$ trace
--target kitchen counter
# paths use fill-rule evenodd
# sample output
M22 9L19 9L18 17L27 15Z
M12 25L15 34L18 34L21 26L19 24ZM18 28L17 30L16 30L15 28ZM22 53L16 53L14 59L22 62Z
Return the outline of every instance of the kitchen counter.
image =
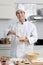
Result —
M21 64L24 65L43 65L43 63L39 63L41 62L37 63L35 63L29 64Z
M15 65L18 64L16 65L43 65L43 56L42 58L40 57L35 60L29 61L29 60L25 58L26 59L15 58L11 58L10 61L14 62ZM18 62L17 63L17 61L18 61ZM23 61L23 62L22 63L22 61ZM28 64L26 64L26 63L27 63Z
M15 61L17 63L17 65L43 65L43 58L40 58L31 63L29 62L29 64L26 64L25 61L27 61L24 59L25 61L23 61L23 59L22 60L21 59L16 59L14 58L11 61L13 61L13 62ZM18 63L16 61L18 61ZM23 61L22 63L21 61ZM16 64L15 65L16 65Z

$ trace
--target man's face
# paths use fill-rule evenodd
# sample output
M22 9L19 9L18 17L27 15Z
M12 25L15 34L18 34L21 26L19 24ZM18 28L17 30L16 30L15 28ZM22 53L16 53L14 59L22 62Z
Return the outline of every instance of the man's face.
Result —
M20 10L19 9L16 13L16 15L20 22L24 21L25 19L25 12Z

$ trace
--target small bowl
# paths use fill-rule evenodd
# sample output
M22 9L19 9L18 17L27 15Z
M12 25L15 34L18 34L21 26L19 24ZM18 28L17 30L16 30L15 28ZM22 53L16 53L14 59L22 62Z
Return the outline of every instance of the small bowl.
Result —
M27 52L26 57L31 60L36 60L38 58L39 54L37 53L28 53Z

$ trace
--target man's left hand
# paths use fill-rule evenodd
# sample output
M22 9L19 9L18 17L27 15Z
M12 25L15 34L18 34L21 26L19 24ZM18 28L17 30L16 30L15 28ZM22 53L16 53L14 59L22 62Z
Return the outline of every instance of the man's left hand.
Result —
M24 42L28 42L30 41L26 38L28 37L21 37L20 36L19 41Z

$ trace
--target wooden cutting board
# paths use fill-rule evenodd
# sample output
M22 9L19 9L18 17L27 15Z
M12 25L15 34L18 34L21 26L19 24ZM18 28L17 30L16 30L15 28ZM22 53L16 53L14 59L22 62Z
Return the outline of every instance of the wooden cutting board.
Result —
M15 64L13 65L43 65L43 62L34 62L27 64L23 63Z
M25 64L25 63L19 63L19 64L17 64L17 65L43 65L43 62L34 62L34 63ZM16 64L15 65L16 65Z

